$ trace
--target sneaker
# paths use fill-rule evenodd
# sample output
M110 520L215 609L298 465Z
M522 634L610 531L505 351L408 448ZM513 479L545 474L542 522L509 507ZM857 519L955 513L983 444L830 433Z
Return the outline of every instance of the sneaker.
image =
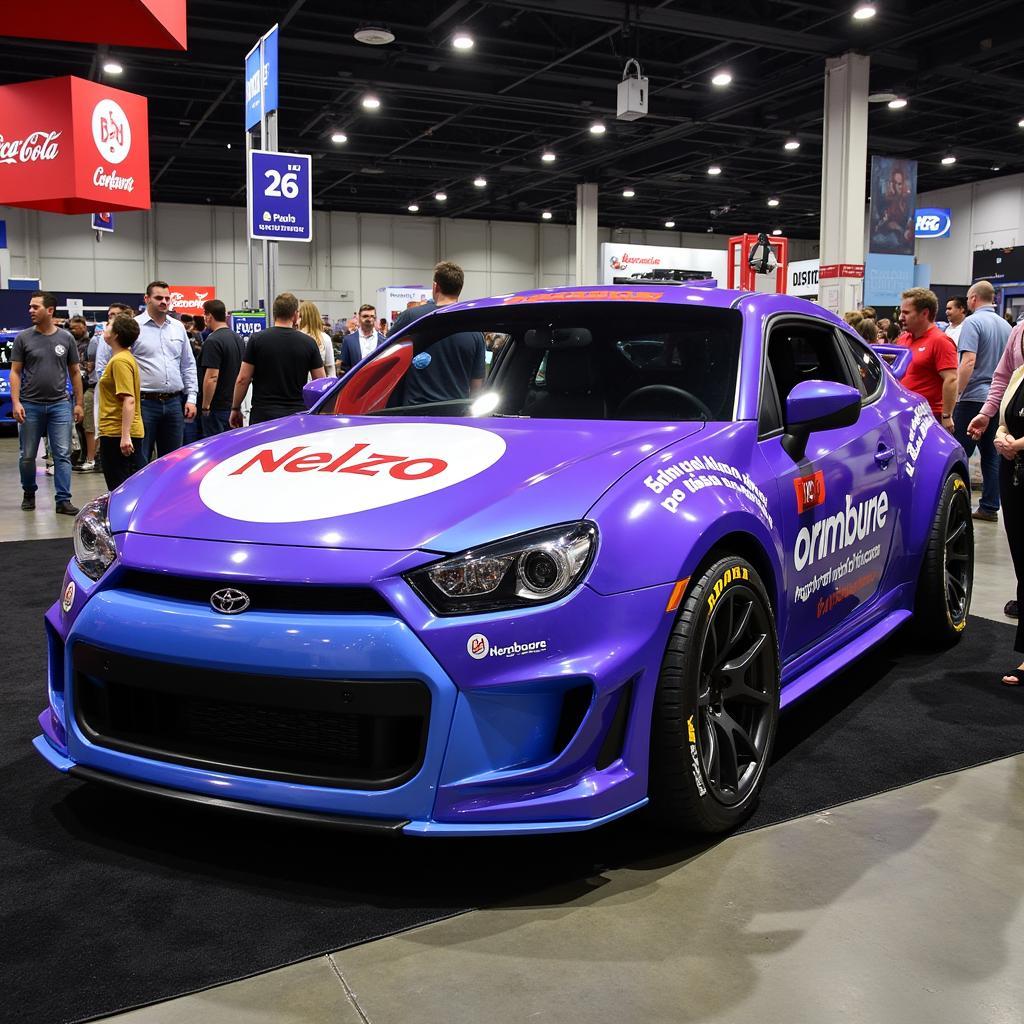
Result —
M75 516L80 510L69 501L61 502L56 505L56 514Z
M1015 600L1010 600L1004 607L1004 615L1011 618L1018 618L1018 602Z
M24 491L21 505L21 509L25 511L31 511L36 509L35 495L34 492Z
M95 461L85 461L73 467L75 471L82 472L91 472L95 470L96 466Z
M972 514L972 518L976 520L995 523L998 522L998 512L986 510L979 507Z
M48 476L54 476L54 469L53 465L47 465L45 469L45 474Z

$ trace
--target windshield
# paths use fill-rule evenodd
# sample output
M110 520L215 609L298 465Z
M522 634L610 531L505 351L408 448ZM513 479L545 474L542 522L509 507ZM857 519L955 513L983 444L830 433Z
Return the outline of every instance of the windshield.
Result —
M742 321L739 311L664 304L556 302L461 311L424 317L392 340L346 378L317 411L322 414L398 416L422 415L453 417L507 416L527 418L598 420L731 420L733 416Z

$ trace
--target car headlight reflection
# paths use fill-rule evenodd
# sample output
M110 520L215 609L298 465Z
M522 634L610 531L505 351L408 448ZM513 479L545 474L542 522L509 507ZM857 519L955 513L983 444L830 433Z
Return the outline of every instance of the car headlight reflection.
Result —
M579 584L592 560L597 544L597 527L592 523L583 521L543 529L487 545L413 571L405 577L437 615L457 615L527 607L559 599Z
M109 496L105 494L83 505L75 520L73 535L76 560L83 572L93 580L98 580L106 570L116 559L116 549L107 516Z

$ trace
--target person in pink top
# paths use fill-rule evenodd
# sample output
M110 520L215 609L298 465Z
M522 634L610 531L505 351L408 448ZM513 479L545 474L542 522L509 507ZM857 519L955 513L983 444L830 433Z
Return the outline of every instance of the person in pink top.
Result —
M985 433L993 417L998 417L1000 406L1010 379L1014 372L1024 364L1024 322L1015 326L1011 332L1002 356L994 371L987 398L980 411L969 423L967 431L971 438L977 440ZM1012 599L1004 606L1004 612L1008 617L1017 618L1019 614L1018 602ZM1009 529L1009 525L1004 516L1004 528Z

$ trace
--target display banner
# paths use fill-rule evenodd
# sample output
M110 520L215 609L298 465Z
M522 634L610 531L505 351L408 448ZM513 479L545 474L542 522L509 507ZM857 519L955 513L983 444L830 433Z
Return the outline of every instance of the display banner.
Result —
M816 259L791 262L788 266L787 281L787 294L804 297L817 296L819 291L819 272L820 260Z
M0 24L4 36L179 50L187 50L186 0L106 0L86 6L78 0L36 0L32 3L19 3L12 0L3 4L3 14Z
M951 231L951 211L947 208L921 208L916 210L915 219L915 238L935 239L949 236Z
M214 286L210 285L200 286L170 284L169 289L171 300L170 307L174 312L182 313L203 314L203 303L207 300L216 298L216 291Z
M996 283L1024 281L1024 245L986 250L975 251L972 256L972 282L986 279Z
M245 57L245 130L249 131L260 123L264 108L267 114L278 109L278 27L276 23L263 38L262 91L261 84L260 46L258 41Z
M114 233L114 214L109 212L102 213L92 213L91 224L93 230L103 232L110 233Z
M910 256L914 255L915 213L917 178L917 161L871 156L871 186L869 252Z
M376 289L376 308L378 320L382 318L386 319L389 325L393 323L401 313L408 309L422 304L432 298L432 287L428 285L409 285L405 286L388 286Z
M865 304L873 306L896 306L900 304L902 292L914 287L914 257L874 253L868 253L865 270L863 300Z
M0 204L68 214L91 213L98 209L116 211L150 209L148 107L146 98L104 85L69 76L0 87Z
M679 270L724 281L728 273L728 255L726 250L697 249L677 247L641 245L624 245L617 243L602 243L600 248L601 270L601 284L612 284L616 282L634 278L639 282L643 282L643 275L662 270Z
M242 310L244 311L233 311L228 314L230 328L244 340L266 328L266 315L262 310L252 311Z
M249 238L278 241L310 242L312 238L312 212L311 157L307 155L252 150L250 154L248 181L250 204Z

